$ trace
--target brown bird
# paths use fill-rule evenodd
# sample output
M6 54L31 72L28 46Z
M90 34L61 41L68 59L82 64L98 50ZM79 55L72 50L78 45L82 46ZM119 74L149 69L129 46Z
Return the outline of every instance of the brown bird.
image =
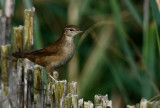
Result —
M32 61L44 67L46 67L48 73L53 72L51 71L56 70L64 65L70 61L74 54L75 48L75 44L74 39L75 35L76 35L83 32L77 26L73 25L69 25L65 27L63 34L56 42L49 46L39 50L28 52L18 52L13 54L14 57L21 58L27 58Z

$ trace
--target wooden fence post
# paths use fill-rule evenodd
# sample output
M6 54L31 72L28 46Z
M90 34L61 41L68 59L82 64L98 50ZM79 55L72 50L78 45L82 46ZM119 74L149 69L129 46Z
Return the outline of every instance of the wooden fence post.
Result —
M101 95L95 95L95 100L94 98L95 102L95 108L107 108L105 107L109 108L112 108L112 101L109 101L108 99L108 95L103 96Z
M34 107L37 108L44 108L44 79L43 68L41 66L37 65L35 65L34 68L34 105L35 103Z
M10 107L9 101L7 97L8 97L9 87L9 77L8 79L9 73L9 63L8 56L9 58L10 45L2 45L1 47L0 45L1 59L1 67L0 80L1 80L0 84L1 88L0 93L0 99L7 99L6 101L2 103L1 101L0 106L0 107L5 108Z
M32 9L25 9L24 16L24 51L28 51L33 50L34 46L34 18L35 8L30 8Z
M55 81L55 94L56 108L64 108L65 106L65 97L67 94L67 81L65 80L61 80L63 81Z
M24 49L22 50L26 51L30 51L33 50L34 44L34 18L35 8L30 8L32 9L25 9L24 16L24 42L23 42L24 44L23 45ZM32 99L33 92L31 89L34 87L29 87L30 90L27 89L28 81L27 82L28 73L27 73L29 68L30 69L32 70L32 71L28 71L31 73L29 73L30 75L28 76L32 76L33 79L33 65L35 65L27 59L25 59L24 62L24 85L25 83L24 88L24 107L30 106L34 106L33 105L33 103L29 103L32 104L32 105L28 105L30 104L26 102L30 102L26 99ZM34 84L30 84L31 86ZM31 90L32 92L30 92Z
M22 67L21 63L23 62L17 61L17 59L13 57L12 59L12 63L11 70L9 77L9 82L10 86L9 86L11 90L9 94L11 95L11 100L13 104L14 107L22 108L23 102L22 96L23 92L22 83L23 85L22 78L22 71L21 67L22 69L21 65ZM17 52L21 52L23 48L23 26L18 26L20 27L14 27L13 30L14 35L12 36L14 36L13 39L13 53Z
M34 78L33 80L34 76L33 69L28 68L27 71L27 97L26 104L27 102L26 107L29 108L34 108Z
M84 102L84 108L93 108L94 106L92 102L90 101L86 102Z
M70 93L65 97L65 108L78 108L78 95L74 95Z
M4 92L6 97L8 94L8 79L9 71L8 62L9 64L8 59L9 55L10 45L2 45L4 46L0 46L1 58L1 82L2 80L1 86L3 86Z
M73 81L70 83L68 83L68 93L70 93L74 95L77 95L77 82L73 82Z
M23 50L23 26L18 26L20 27L14 27L13 30L13 53L20 52L24 51ZM17 71L17 59L15 58L13 58L12 63L12 70L15 74Z
M5 36L6 30L5 32L6 28L6 17L4 17L2 12L1 10L0 17L0 45L5 45Z
M11 42L10 43L11 39L11 35L12 23L12 19L14 10L14 6L15 0L5 0L4 7L4 15L6 19L6 23L5 26L6 24L5 33L5 41L4 39L5 43L6 44L10 44Z
M18 85L17 90L18 88L17 94L18 98L17 102L18 100L18 106L16 107L20 108L24 108L24 68L22 60L18 60L17 63L17 77Z
M83 99L79 99L78 104L78 108L84 108L84 104Z

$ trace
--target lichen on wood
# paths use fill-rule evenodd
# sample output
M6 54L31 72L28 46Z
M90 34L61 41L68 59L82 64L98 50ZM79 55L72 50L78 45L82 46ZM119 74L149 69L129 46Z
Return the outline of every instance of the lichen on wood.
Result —
M4 39L5 43L6 44L10 44L11 42L11 34L12 24L12 20L14 9L14 4L15 0L5 0L4 7L4 16L6 19L5 26L6 24L5 31L5 41Z
M1 47L0 45L1 59L1 76L0 74L1 78L0 77L1 81L1 85L2 84L4 88L3 89L6 97L8 94L8 83L9 79L8 81L9 71L9 62L8 58L10 54L9 55L10 49L10 45L2 45Z
M24 78L23 80L24 74L24 69L22 60L19 59L17 62L17 76L18 86L18 90L17 94L18 100L17 99L18 103L18 108L23 108L24 106Z
M68 93L70 93L76 95L77 95L77 82L72 81L71 83L68 83Z
M84 108L93 108L94 106L92 102L90 101L86 102L84 102Z
M78 95L74 95L70 93L65 97L65 108L78 108Z
M5 34L6 36L6 19L7 21L6 17L5 17L2 15L0 15L0 45L5 45L6 44L5 40L6 40Z
M61 80L63 81L55 81L55 94L56 108L64 108L65 104L65 97L67 93L67 81L65 80Z
M13 34L14 32L13 37L14 35L13 40L13 53L18 52L22 52L23 48L23 29L24 27L20 25L19 27L14 27L13 30Z
M34 16L35 8L30 8L32 9L25 9L24 16L24 34L23 49L25 51L29 51L33 50L34 44ZM28 96L32 96L32 92L30 92L30 88L31 89L35 87L31 87L34 85L32 83L29 87L29 89L27 85L29 85L28 82L29 76L31 75L33 79L32 73L33 75L33 71L34 64L32 62L27 59L25 59L24 62L24 86L25 84L24 89L24 104L25 108L27 106L33 105L33 103L27 103L31 101L31 100L28 101L27 98L28 100ZM31 69L32 71L30 71L29 72L30 72L30 74L28 77L28 71L29 69L30 70ZM33 97L29 98L30 99L33 99L31 98ZM31 105L28 105L29 104Z
M13 30L13 53L20 52L22 52L23 48L23 26L18 26L20 27L14 27ZM12 71L16 73L17 71L17 58L13 58L12 63Z
M102 108L103 104L103 101L107 101L108 99L108 95L103 96L101 95L95 95L94 101L95 103L95 108Z
M83 99L84 98L78 100L78 108L84 108L84 103Z
M53 78L56 80L58 80L58 72L57 71L53 71Z
M40 65L35 65L34 68L34 104L36 108L43 108L44 106L44 80L43 77L44 79L43 74L43 67L39 66Z
M34 18L35 8L30 8L32 9L25 9L24 16L24 50L27 51L32 50L34 46L33 47L34 40L33 36L34 38Z

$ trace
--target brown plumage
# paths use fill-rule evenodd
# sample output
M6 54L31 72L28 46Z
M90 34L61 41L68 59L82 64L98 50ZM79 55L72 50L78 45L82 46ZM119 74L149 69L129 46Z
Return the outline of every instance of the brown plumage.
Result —
M26 52L18 52L13 54L14 57L21 58L27 58L32 61L42 66L46 67L47 71L47 72L51 72L51 71L55 70L60 67L67 63L73 57L75 48L74 38L75 36L76 35L82 32L77 26L73 25L69 25L65 27L63 35L54 43L51 45L42 49L36 51Z

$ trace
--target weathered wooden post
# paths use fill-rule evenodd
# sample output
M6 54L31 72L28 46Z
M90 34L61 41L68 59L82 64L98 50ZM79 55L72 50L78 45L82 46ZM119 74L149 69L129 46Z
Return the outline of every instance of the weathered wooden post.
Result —
M139 103L135 105L127 105L127 108L160 108L160 101L147 101L147 99L142 98L140 102L141 103Z
M24 51L23 50L23 26L18 26L20 27L14 27L13 30L13 53L20 52ZM17 59L15 58L13 58L12 63L12 70L13 72L17 72Z
M18 89L17 93L18 99L17 98L18 104L17 108L18 107L19 108L24 108L24 68L22 60L18 60L17 63L17 77L18 85L17 89Z
M56 106L55 90L55 80L54 82L52 78L49 77L51 76L48 76L47 79L47 87L45 99L45 103L47 108L49 107L50 108L55 108ZM52 74L53 74L53 78L56 80L58 80L58 72L57 71L53 71Z
M61 80L63 81L55 81L55 94L56 108L64 108L65 106L65 97L67 94L67 81L65 80Z
M78 108L84 108L84 104L83 99L79 99L78 104Z
M70 93L65 97L65 108L78 108L78 95L74 95Z
M8 58L10 54L9 53L10 49L10 45L2 45L1 47L0 45L1 58L0 62L1 60L1 71L0 75L1 73L0 77L1 75L0 79L1 81L0 85L1 87L0 94L0 99L4 99L8 97L9 85L9 81L8 83L9 79L8 81L9 69L9 62ZM10 107L9 101L8 100L4 101L6 102L0 103L0 107L5 108Z
M78 108L78 101L77 88L77 82L70 82L72 83L68 83L68 94L65 99L65 107L68 108Z
M27 102L26 100L27 106L26 104L27 108L34 108L34 78L33 80L34 76L33 69L29 67L27 70Z
M10 95L12 95L11 98L13 105L13 106L17 106L18 108L22 108L23 106L23 90L24 90L22 86L23 86L22 75L23 77L22 72L23 74L22 69L22 65L21 63L23 62L17 61L17 59L13 57L12 60L12 64L10 76L9 78L10 88L11 92L10 90ZM20 27L14 27L13 30L14 35L12 36L14 36L13 39L13 53L17 52L21 52L23 48L23 26L18 26Z
M77 82L73 82L73 81L70 83L68 83L68 93L70 93L74 95L77 95Z
M40 65L35 65L34 68L34 107L37 108L44 108L44 78L43 67L39 66Z
M92 102L90 101L86 102L84 102L84 108L93 108L94 106Z
M103 96L101 95L95 95L95 100L94 98L95 102L95 108L107 108L105 107L109 108L112 108L112 101L109 101L108 99L108 95Z
M1 88L3 88L5 95L6 97L8 94L8 80L9 72L9 68L8 65L9 67L8 62L9 64L8 60L9 62L8 58L10 54L9 55L10 45L2 45L1 47L0 45L1 59L1 82L2 80L1 84Z
M23 42L24 44L23 45L24 49L22 50L26 51L30 51L33 50L34 46L34 18L35 8L30 8L32 9L25 9L24 16L24 42ZM34 78L33 73L33 65L35 65L27 59L25 59L24 62L24 85L25 83L24 90L24 107L31 106L33 107L33 103L34 102L30 103L32 105L28 105L30 104L26 102L28 101L29 102L27 99L31 99L33 98L32 95L34 94L32 89L34 88L32 83L33 83L35 82L31 82L30 85L30 87L27 82L28 76ZM29 73L28 72L28 69L31 69L32 71L29 71ZM27 90L27 85L30 88L28 89ZM27 74L31 74L29 75Z
M1 9L0 16L0 45L5 45L5 33L6 31L5 32L6 26L6 17L3 16L3 13Z
M102 108L103 102L103 96L99 95L95 95L94 101L95 105L95 108ZM107 96L104 98L109 98Z
M110 100L103 100L103 108L112 108L112 101Z
M136 108L133 104L133 106L127 105L127 108Z
M4 5L4 15L6 19L6 20L5 24L6 22L5 27L5 40L2 41L5 41L5 44L10 44L11 40L11 35L12 23L12 19L14 10L14 6L15 0L5 0Z

